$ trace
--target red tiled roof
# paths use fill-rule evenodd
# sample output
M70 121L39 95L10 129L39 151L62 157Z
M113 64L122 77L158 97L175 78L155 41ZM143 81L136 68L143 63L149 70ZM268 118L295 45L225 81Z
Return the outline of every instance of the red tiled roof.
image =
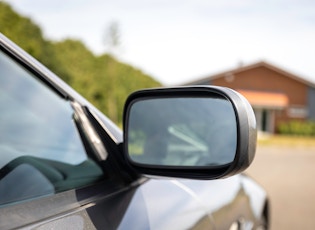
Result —
M259 67L265 67L269 69L279 73L285 76L312 87L315 87L315 82L302 77L296 75L288 71L281 68L277 67L274 65L264 61L259 62L248 65L242 66L229 70L225 71L203 78L195 80L191 82L187 82L187 83L183 85L193 85L201 83L208 82L210 83L212 79L213 80L219 78L224 77L228 74L236 74L242 72Z

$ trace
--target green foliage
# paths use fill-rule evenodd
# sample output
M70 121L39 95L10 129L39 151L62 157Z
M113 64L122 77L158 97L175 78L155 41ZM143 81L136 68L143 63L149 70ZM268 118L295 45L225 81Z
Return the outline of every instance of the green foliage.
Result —
M36 25L29 19L21 16L14 12L10 6L4 2L0 2L0 24L1 32L16 43L34 57L50 68L54 65L54 58L52 57L54 53L52 50L51 44L43 38L41 29Z
M161 84L139 70L129 65L120 62L108 54L104 54L100 56L94 55L81 41L70 39L58 42L54 42L43 38L41 29L29 19L21 16L12 10L8 3L0 2L0 24L1 32L10 39L49 68L97 107L116 123L121 125L122 121L122 112L124 103L128 95L134 91L143 88L148 88L161 86Z
M315 136L315 122L309 121L292 121L288 122L284 122L280 124L279 123L278 130L281 135L282 134L288 135L303 136Z

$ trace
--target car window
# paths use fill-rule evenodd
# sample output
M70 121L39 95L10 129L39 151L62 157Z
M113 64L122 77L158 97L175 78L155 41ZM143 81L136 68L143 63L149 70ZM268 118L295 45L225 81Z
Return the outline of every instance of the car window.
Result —
M83 186L99 179L102 175L102 171L97 164L88 158L73 119L73 111L70 103L62 98L26 70L3 53L0 53L0 205L12 203L41 196L47 195L73 188Z

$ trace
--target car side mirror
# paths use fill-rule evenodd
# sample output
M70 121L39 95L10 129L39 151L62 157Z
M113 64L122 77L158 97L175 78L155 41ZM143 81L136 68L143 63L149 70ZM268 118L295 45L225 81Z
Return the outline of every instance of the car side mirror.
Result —
M242 95L228 88L209 86L193 86L189 87L151 89L136 92L130 95L126 102L124 112L124 150L125 158L132 167L142 174L183 178L210 179L222 178L236 174L246 169L254 158L256 147L256 123L253 111L249 103Z

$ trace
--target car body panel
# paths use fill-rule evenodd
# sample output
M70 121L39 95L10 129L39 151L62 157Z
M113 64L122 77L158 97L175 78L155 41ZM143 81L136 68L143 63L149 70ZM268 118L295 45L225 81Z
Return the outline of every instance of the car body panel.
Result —
M44 198L0 209L0 223L1 229L7 229L23 226L30 229L44 229L61 226L72 226L76 229L99 229L103 228L110 229L229 229L237 219L254 227L258 226L258 220L263 208L266 195L261 188L252 182L248 178L241 175L219 180L206 181L190 180L150 179L141 179L139 183L126 188L122 188L115 191L106 191L107 184L101 184L92 188L75 191L69 191ZM88 199L79 200L80 192L90 194ZM252 190L245 187L254 187L258 191L258 197L254 197ZM50 207L48 213L45 207Z

